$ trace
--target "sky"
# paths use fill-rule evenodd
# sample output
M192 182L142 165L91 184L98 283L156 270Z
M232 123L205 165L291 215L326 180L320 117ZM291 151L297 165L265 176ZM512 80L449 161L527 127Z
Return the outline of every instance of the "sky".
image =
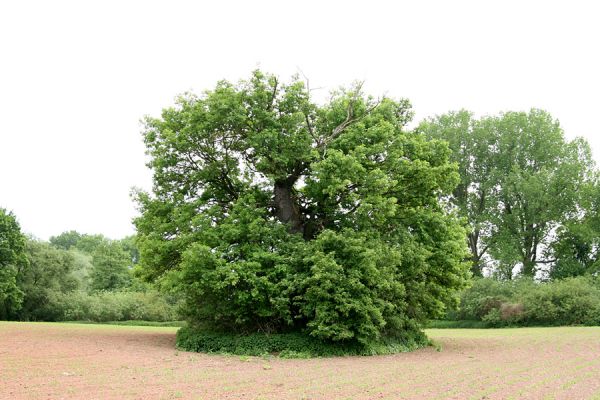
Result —
M0 206L15 213L24 232L45 240L68 229L120 238L135 232L131 221L138 211L130 196L132 188L151 189L151 171L147 168L140 121L145 115L158 116L162 108L171 106L176 96L187 91L201 93L223 78L234 82L248 77L257 67L285 78L301 72L325 99L330 90L364 79L366 92L376 96L411 99L417 120L465 107L480 116L511 110L545 109L560 121L567 137L583 136L591 144L596 161L600 161L600 130L598 122L600 83L600 7L593 1L336 1L59 1L0 1Z

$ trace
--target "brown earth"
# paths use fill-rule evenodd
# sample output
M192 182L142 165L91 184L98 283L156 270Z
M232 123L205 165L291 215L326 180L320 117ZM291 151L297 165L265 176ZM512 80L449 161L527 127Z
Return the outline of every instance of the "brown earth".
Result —
M0 322L0 399L345 399L579 399L600 398L600 328L542 328L487 330L431 330L427 332L434 340L437 347L392 356L331 358L304 360L291 360L196 354L174 350L175 328L122 327L118 326Z

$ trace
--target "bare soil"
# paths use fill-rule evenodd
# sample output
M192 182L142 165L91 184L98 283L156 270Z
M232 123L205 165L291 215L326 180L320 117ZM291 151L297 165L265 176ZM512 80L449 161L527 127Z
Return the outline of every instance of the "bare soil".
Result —
M36 323L14 323L0 322L0 399L345 399L600 399L600 328L542 328L483 330L428 330L437 346L413 352L390 356L329 358L305 360L285 360L269 357L243 357L199 354L177 351L174 346L176 328L162 328Z

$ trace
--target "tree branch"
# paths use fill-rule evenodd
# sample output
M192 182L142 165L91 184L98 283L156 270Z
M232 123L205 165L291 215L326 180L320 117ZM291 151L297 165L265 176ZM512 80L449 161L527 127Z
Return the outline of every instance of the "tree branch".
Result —
M553 259L549 260L537 260L534 262L544 264L553 263L557 261L557 259Z
M333 130L331 135L326 138L318 145L321 147L329 143L339 137L342 132L348 127L353 124L359 121L368 115L381 104L381 100L379 100L365 111L365 113L360 116L355 116L354 111L354 105L360 92L362 86L361 82L358 87L354 97L349 103L347 110L347 114L346 119Z
M277 78L274 78L274 83L270 102L267 107L267 111L271 111L273 108L277 92L278 86L278 82Z

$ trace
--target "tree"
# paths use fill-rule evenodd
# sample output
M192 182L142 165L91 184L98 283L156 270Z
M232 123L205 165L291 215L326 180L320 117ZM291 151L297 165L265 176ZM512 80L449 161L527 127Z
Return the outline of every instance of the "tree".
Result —
M468 237L475 274L480 267L482 256L488 256L496 265L496 274L507 279L512 279L514 269L518 266L523 276L532 277L557 262L559 253L564 259L566 247L575 245L574 237L581 239L585 232L574 225L583 210L582 195L591 183L593 167L589 145L581 139L567 141L558 123L546 112L534 109L529 112L508 112L496 117L487 117L474 121L468 112L451 113L423 123L420 128L427 136L448 141L453 152L453 159L458 163L462 181L454 191L451 201L469 222L471 229ZM557 245L560 237L562 245Z
M90 276L91 280L90 288L97 291L106 290L110 291L124 288L130 284L130 272L129 274L130 259L129 255L124 251L119 242L115 241L107 241L98 245L95 249L92 255L92 260L93 268Z
M18 288L16 278L19 271L27 262L24 251L25 247L25 238L15 217L12 213L0 207L0 319L5 319L11 317L20 309L23 297L23 292Z
M105 246L111 240L100 234L82 234L79 239L75 245L76 249L88 254L93 255L97 248Z
M508 112L495 120L499 138L498 151L502 156L499 160L498 171L501 178L498 196L500 204L494 223L498 227L492 248L496 258L509 267L520 263L522 275L532 277L545 265L556 261L552 258L545 258L544 254L556 239L555 231L577 215L581 194L592 176L593 166L589 145L582 139L567 141L558 122L546 112L539 110L532 110L528 113L520 112Z
M135 243L135 236L131 236L118 240L112 240L100 234L81 234L75 231L68 231L50 239L52 245L61 249L70 250L78 266L74 274L80 282L80 286L92 290L115 290L129 286L131 282L130 269L136 264L139 258L139 253Z
M119 240L119 244L120 243L124 251L128 253L130 257L130 264L133 268L139 261L140 256L139 251L136 244L136 239L135 235L131 235Z
M135 221L145 278L158 280L185 294L187 317L193 325L234 332L270 332L301 331L321 339L367 344L417 330L420 321L440 314L467 280L465 233L458 219L444 210L443 201L459 181L455 166L447 161L450 153L446 144L403 129L412 116L409 101L364 97L360 84L334 93L327 105L314 104L304 83L296 79L286 84L274 76L255 71L250 80L235 85L224 81L200 97L189 93L179 98L176 107L163 110L160 118L146 118L144 136L154 175L153 194L138 192L141 216Z
M600 187L596 178L580 190L581 200L579 207L579 212L563 225L557 229L556 238L549 252L556 260L549 272L550 279L558 279L586 275L597 276L600 271Z
M57 248L46 243L29 239L26 244L26 251L28 262L27 266L21 270L17 278L18 284L24 294L23 306L19 313L19 320L56 320L62 318L62 308L56 305L56 296L79 289L80 285L74 274L77 266L72 252Z
M490 212L496 208L497 202L496 192L497 178L495 171L498 154L497 141L497 136L489 119L478 120L474 119L472 113L462 110L431 118L421 123L418 130L424 133L428 138L447 141L452 152L451 160L457 163L460 176L460 182L452 193L451 202L458 210L460 216L466 219L470 227L467 236L467 241L471 254L471 271L474 276L482 276L485 265L483 258L487 255L493 230L490 224Z
M68 250L77 246L78 243L81 239L83 235L76 231L72 230L64 232L57 236L52 236L49 240L52 245L58 248L61 248L65 250Z

